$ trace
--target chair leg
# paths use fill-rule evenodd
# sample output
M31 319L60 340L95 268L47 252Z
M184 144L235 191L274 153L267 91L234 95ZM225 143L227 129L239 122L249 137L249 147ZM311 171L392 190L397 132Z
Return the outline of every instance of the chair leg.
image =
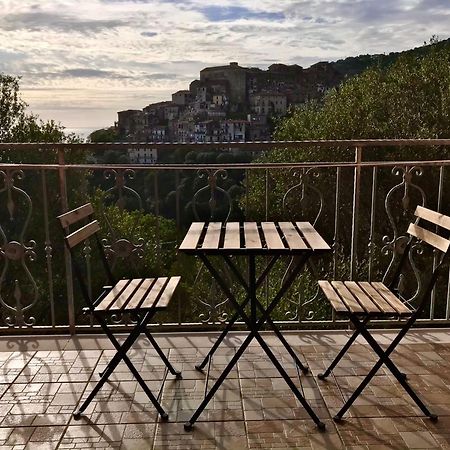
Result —
M355 331L347 342L337 355L325 372L318 374L318 378L322 380L329 376L332 371L336 366L345 354L361 332L357 329L355 329ZM362 322L364 325L368 323L369 319L370 318L365 318L363 322Z
M75 411L73 415L75 419L79 419L81 414L88 406L92 400L111 375L121 360L123 360L158 412L163 420L167 420L168 416L154 395L150 390L135 367L131 362L126 354L153 316L155 312L149 311L144 317L135 327L131 332L122 345L120 345L110 330L102 317L96 315L96 318L104 331L115 347L117 351L105 370L101 378L87 398L83 403L79 409Z
M158 354L164 363L171 374L176 376L177 379L181 379L182 375L180 371L176 370L169 361L164 353L152 335L146 327L145 329L145 334L147 338Z
M389 357L414 322L415 321L409 321L385 351L381 347L365 327L365 325L353 316L352 321L371 347L379 357L379 359L367 375L334 418L337 421L339 421L376 374L383 364L385 364L401 385L414 401L424 414L434 421L438 418L435 414L431 413L426 406L407 382L405 376L397 367Z

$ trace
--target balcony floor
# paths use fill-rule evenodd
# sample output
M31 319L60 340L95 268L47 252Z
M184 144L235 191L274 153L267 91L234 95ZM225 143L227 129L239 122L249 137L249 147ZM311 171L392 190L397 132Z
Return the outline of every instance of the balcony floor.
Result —
M178 381L166 373L160 361L144 339L139 340L129 356L154 392L158 392L170 417L169 423L160 423L152 406L125 366L119 366L108 384L101 390L81 420L75 421L71 414L78 399L87 394L113 351L108 341L102 336L54 337L0 337L0 449L83 449L100 448L155 449L248 449L371 448L450 448L450 330L413 330L392 357L408 376L411 383L440 418L436 425L423 417L392 376L383 369L359 398L342 424L334 424L331 416L374 363L376 357L361 343L355 344L327 382L310 375L299 377L292 361L288 359L274 336L266 333L267 340L327 427L325 432L318 431L257 344L250 347L200 418L192 432L184 432L183 424L203 397L207 376L209 386L242 340L243 333L233 333L216 355L208 372L201 374L193 366L209 348L217 333L185 333L157 335L158 341L176 367L183 371L183 379ZM315 375L326 366L347 338L346 332L290 332L285 335ZM376 333L380 342L386 344L394 334L390 331Z

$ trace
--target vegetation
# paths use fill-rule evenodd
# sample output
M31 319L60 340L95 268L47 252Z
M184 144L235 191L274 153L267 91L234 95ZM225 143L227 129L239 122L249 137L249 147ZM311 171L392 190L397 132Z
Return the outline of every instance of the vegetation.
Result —
M328 92L322 102L312 102L291 111L290 116L280 122L277 126L275 138L281 140L338 139L367 139L450 138L450 41L441 44L426 46L420 51L408 53L397 58L391 64L379 64L348 80L336 89ZM259 219L264 217L265 195L269 197L269 219L279 219L288 213L290 217L313 221L331 243L334 237L336 170L298 171L296 176L285 171L272 171L267 189L264 174L254 178L250 186L250 209L246 215ZM377 172L377 194L375 208L377 226L372 237L375 247L369 248L380 276L386 268L396 242L386 247L387 255L384 254L383 236L391 237L393 232L387 214L387 208L402 234L411 218L416 204L422 201L421 188L428 199L428 206L437 208L435 195L439 178L436 168L421 169L420 189L413 182L414 171L406 174L407 186L397 190L390 199L391 205L385 205L386 194L393 186L401 181L402 169L393 171L389 168ZM353 150L311 147L294 150L279 149L268 153L260 160L274 162L319 161L348 161L354 158ZM347 243L340 256L345 263L339 268L340 276L347 276L351 225L348 219L352 206L353 170L344 168L340 176L341 194L338 216L342 224L337 241ZM361 238L358 270L366 277L368 260L368 239L370 232L372 169L362 169L360 202L360 234ZM424 150L416 147L398 149L387 148L369 149L362 156L369 160L448 159L448 149L438 148ZM446 188L442 204L448 204L450 196ZM321 194L323 202L323 210L319 211ZM285 192L290 192L290 197L284 197Z

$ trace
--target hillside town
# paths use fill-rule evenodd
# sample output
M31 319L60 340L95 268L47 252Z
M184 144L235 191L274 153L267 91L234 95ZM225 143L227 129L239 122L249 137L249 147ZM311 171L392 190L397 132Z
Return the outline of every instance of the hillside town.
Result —
M155 142L236 142L268 140L271 136L274 120L285 115L291 106L302 104L309 100L322 97L325 91L341 82L344 75L327 62L320 62L306 69L298 65L273 64L266 69L241 67L237 62L230 62L229 65L205 68L200 73L200 78L191 82L188 89L174 92L171 100L150 104L141 110L134 109L119 111L116 126L119 138L124 141Z

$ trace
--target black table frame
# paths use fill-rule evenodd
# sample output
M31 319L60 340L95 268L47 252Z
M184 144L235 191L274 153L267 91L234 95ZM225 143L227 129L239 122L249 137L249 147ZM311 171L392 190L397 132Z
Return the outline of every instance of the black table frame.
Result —
M270 302L266 309L257 299L257 289L263 284L274 264L287 252L275 252L253 251L249 252L226 250L220 250L210 251L202 249L196 249L185 253L197 255L202 261L236 310L236 312L201 364L196 366L197 370L202 370L219 346L239 317L243 319L249 330L249 334L207 394L189 421L185 423L184 427L187 431L191 430L198 418L249 345L255 338L288 385L298 400L308 413L320 430L325 429L325 424L320 420L264 340L259 331L265 323L269 325L298 366L304 373L308 373L308 368L302 364L295 353L270 317L270 315L280 302L287 291L291 286L311 255L322 252L309 249L289 252L290 256L296 255L293 261L293 266L285 278L279 290ZM222 256L227 265L247 294L246 299L240 304L227 285L222 275L212 264L207 255ZM248 283L243 277L236 266L230 258L231 254L240 255L248 257ZM271 259L258 278L256 272L256 256L272 255ZM250 301L250 316L243 310ZM261 314L258 319L257 309Z

